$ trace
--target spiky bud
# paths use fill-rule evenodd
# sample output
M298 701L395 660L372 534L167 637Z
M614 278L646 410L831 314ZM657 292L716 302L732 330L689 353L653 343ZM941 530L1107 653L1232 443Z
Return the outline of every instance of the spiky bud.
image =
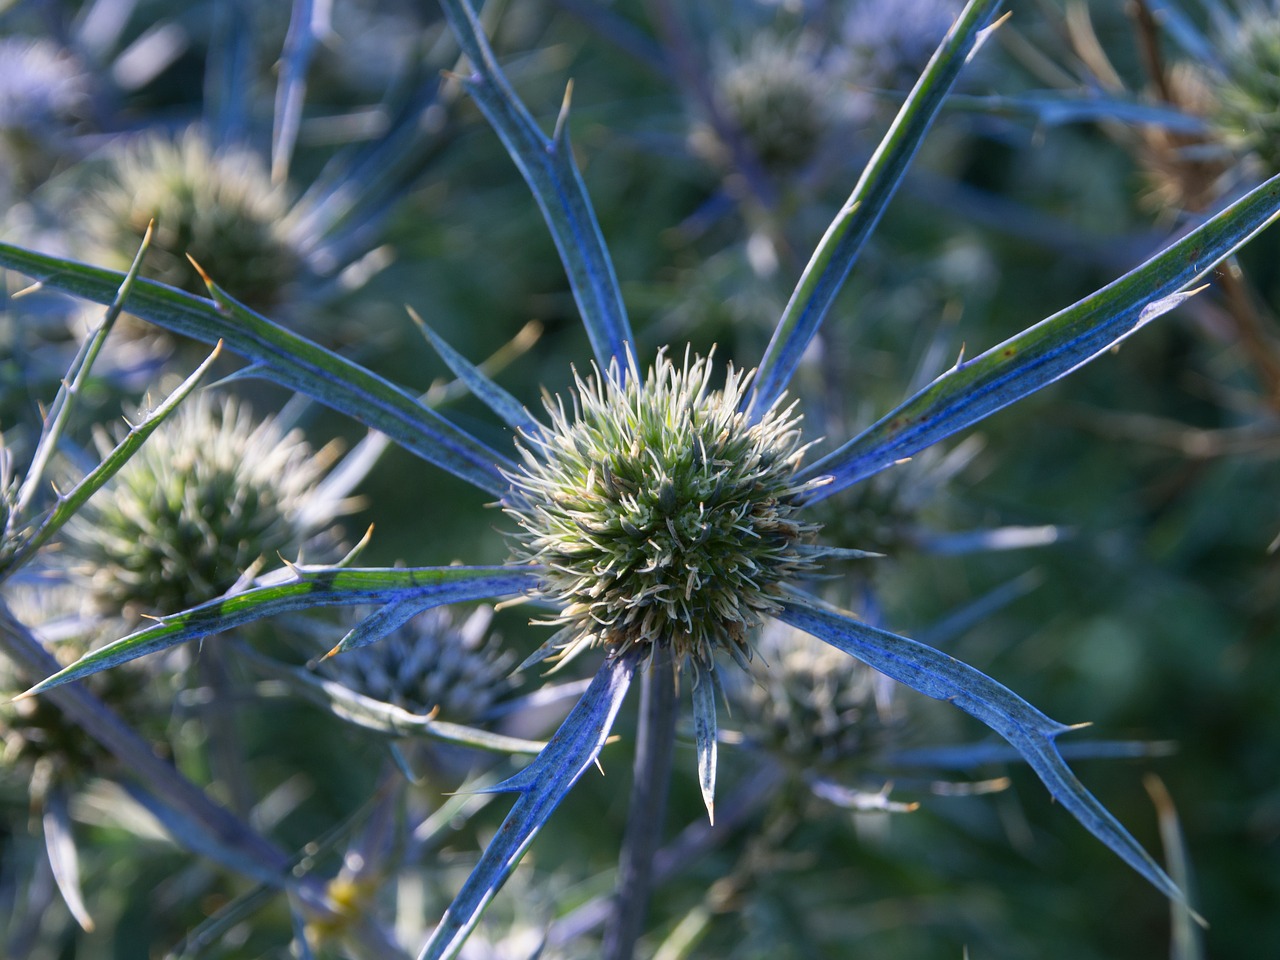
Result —
M766 170L781 177L796 172L814 159L837 111L832 108L839 90L814 53L795 43L789 43L766 33L755 38L743 55L727 60L716 72L715 92L728 119Z
M521 438L522 467L508 477L512 486L502 505L521 527L513 536L517 561L540 565L540 593L563 611L554 622L565 625L566 647L600 643L616 651L639 645L665 644L677 659L710 663L715 652L723 649L740 660L749 659L748 632L777 608L781 584L814 570L819 550L811 544L818 527L796 515L809 485L794 477L805 452L795 408L777 403L754 423L741 411L752 375L729 367L723 389L711 389L711 361L687 355L681 368L661 354L643 382L633 361L625 373L615 362L606 376L578 377L570 411L559 398L544 401L551 425L543 434Z
M150 221L156 224L143 275L193 293L206 295L205 282L186 257L192 256L212 279L237 298L259 309L280 303L286 286L297 274L299 259L282 229L288 206L283 191L272 185L266 166L258 155L242 148L212 148L201 132L193 128L175 139L159 134L144 134L112 152L108 170L80 210L82 238L93 261L124 270L132 261Z
M884 744L892 729L889 714L876 703L877 672L804 632L774 622L762 632L759 643L760 663L752 669L753 683L738 683L730 687L751 737L776 755L800 763L807 769L824 767L839 761L868 757Z
M503 652L499 638L488 631L493 617L492 607L480 606L463 622L457 623L451 609L442 606L424 612L379 641L321 661L321 670L351 690L423 715L438 709L443 719L464 724L480 719L515 688L510 673L515 664L513 655Z
M1262 159L1269 172L1280 170L1280 11L1271 3L1254 5L1244 12L1232 29L1219 36L1222 69L1205 71L1205 75L1216 103L1216 109L1205 114L1226 143L1234 148L1253 152Z
M87 95L87 77L70 53L45 38L0 36L0 197L6 186L13 190L16 200L20 193L45 178L56 165L60 146Z
M305 543L334 517L316 517L306 508L326 466L297 431L285 431L270 417L259 422L234 399L199 393L188 399L147 441L110 483L67 526L67 552L91 595L103 609L133 617L176 612L221 595L256 563L278 564L279 556L296 557ZM100 432L98 442L104 454L111 444Z
M859 86L892 90L910 89L963 7L963 0L859 0L848 13L843 28L844 45L849 54L848 77Z

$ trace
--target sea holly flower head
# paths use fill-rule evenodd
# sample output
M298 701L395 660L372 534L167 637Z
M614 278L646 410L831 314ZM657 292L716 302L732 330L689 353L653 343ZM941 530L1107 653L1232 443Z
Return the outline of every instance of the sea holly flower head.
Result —
M329 456L314 452L298 429L286 429L272 416L259 421L238 399L201 392L188 400L150 439L109 484L67 525L67 563L100 607L136 620L137 615L177 611L217 596L234 586L241 576L265 563L277 567L280 555L293 559L334 519L334 512L316 508L322 500L315 494L329 464ZM110 441L100 432L99 447L109 449Z
M633 648L669 647L678 663L688 658L709 668L718 650L744 662L751 657L747 633L778 609L782 583L815 570L819 551L812 544L818 526L797 516L805 494L822 483L795 479L805 451L794 406L780 400L753 423L742 410L752 374L729 367L724 387L713 390L711 360L687 355L680 368L662 353L643 381L633 361L624 369L615 362L605 376L579 377L569 410L559 398L545 400L551 428L522 438L523 466L508 476L512 486L503 506L521 527L514 536L516 560L540 566L539 595L559 608L566 655L584 644L605 646L614 654Z
M1168 898L1186 904L1179 887L1072 773L1055 741L1074 728L1053 720L993 678L929 645L876 627L801 591L795 583L837 552L814 547L813 506L914 456L1080 368L1187 299L1209 271L1280 215L1280 178L1262 184L1114 282L942 374L815 464L800 464L805 447L783 395L959 74L996 12L997 0L969 0L946 36L808 263L753 377L731 372L718 392L705 362L692 357L679 369L660 353L646 381L629 357L635 343L613 267L569 143L567 103L550 137L520 103L466 0L442 0L470 69L460 80L494 126L531 188L557 245L600 372L581 381L570 411L553 402L549 427L537 423L517 401L428 329L427 334L459 379L521 437L518 463L488 447L400 386L259 316L211 283L211 301L143 282L128 305L136 314L206 340L220 339L251 362L255 373L324 401L499 500L517 522L515 561L504 565L403 568L295 568L284 578L164 619L89 655L31 690L27 696L155 651L278 613L324 605L381 605L347 646L375 641L414 614L432 606L530 594L554 605L560 627L547 652L603 646L606 654L578 703L532 762L489 790L517 795L509 813L422 950L424 959L454 956L557 806L600 756L633 679L644 684L633 803L624 859L647 877L660 839L662 805L648 791L665 782L676 729L670 675L641 671L647 659L694 660L693 709L700 786L709 806L715 779L715 677L700 670L718 652L750 651L738 634L766 616L795 627L922 694L957 706L1009 742L1064 809ZM61 289L108 302L117 288L113 274L1 245L0 261ZM620 926L641 929L647 888L623 885L614 901ZM703 568L711 550L729 561L724 570ZM630 955L627 942L610 955Z
M207 274L236 290L246 302L263 309L281 303L288 285L297 276L301 262L286 233L287 195L273 183L265 161L255 152L239 146L213 146L200 128L193 127L176 136L148 131L112 146L107 152L107 166L76 212L80 221L77 242L92 260L122 269L129 264L150 222L155 224L152 245L144 267L144 275L197 294L205 289L202 275L187 257L193 258Z
M838 763L870 758L890 741L898 726L888 696L881 689L878 673L810 635L773 621L761 632L758 647L762 662L751 671L751 681L731 686L747 734L780 759L808 770L824 770Z
M0 198L11 192L16 200L24 190L44 179L58 163L60 148L68 137L76 116L87 100L88 80L82 69L71 54L45 37L0 36L0 163Z
M1238 149L1255 153L1270 171L1280 169L1280 81L1280 10L1274 0L1263 0L1257 3L1242 4L1238 14L1221 20L1213 42L1220 61L1207 67L1200 62L1211 102L1203 112L1226 143Z
M894 90L909 88L916 80L963 5L961 0L899 0L891 3L884 0L856 0L845 17L841 32L848 59L847 74L852 83L873 89Z
M735 132L739 133L763 168L776 177L786 177L808 166L833 133L833 121L838 120L841 88L836 76L823 64L814 45L769 34L761 34L754 37L742 53L720 56L712 78L718 103ZM707 129L698 128L693 135L693 148L710 159L723 164L726 150Z
M463 620L447 608L432 608L372 644L320 661L321 672L358 693L419 714L438 713L445 720L468 723L480 720L517 688L510 669L515 665L512 652L503 650L500 637L490 631L493 615L492 606L479 606Z

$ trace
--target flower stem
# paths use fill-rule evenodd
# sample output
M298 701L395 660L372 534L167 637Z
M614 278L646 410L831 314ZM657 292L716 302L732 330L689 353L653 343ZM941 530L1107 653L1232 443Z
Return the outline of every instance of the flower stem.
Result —
M202 790L160 757L92 693L80 685L67 685L43 694L119 760L124 769L181 814L200 824L216 847L224 851L227 865L275 887L291 887L305 898L314 899L307 885L299 885L290 879L288 855L232 814L211 801ZM0 648L26 673L38 677L57 670L59 665L27 629L0 602Z
M643 929L653 882L654 859L660 844L674 749L676 710L674 664L669 651L659 646L643 678L635 760L627 826L621 853L612 914L605 934L603 960L630 960Z

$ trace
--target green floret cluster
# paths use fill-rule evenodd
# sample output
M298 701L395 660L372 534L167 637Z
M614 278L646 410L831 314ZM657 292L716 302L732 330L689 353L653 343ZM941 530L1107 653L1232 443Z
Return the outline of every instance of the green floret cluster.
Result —
M712 390L710 360L687 357L681 368L662 355L643 382L633 363L625 376L616 364L605 377L578 378L571 414L559 398L546 400L550 429L522 440L523 469L508 478L513 486L503 505L521 528L514 536L517 560L542 566L541 595L561 608L562 639L566 654L584 644L603 644L618 652L639 644L667 645L679 663L686 656L706 665L721 648L743 663L751 656L747 632L776 610L783 583L814 570L822 551L812 543L819 526L796 516L812 483L798 483L794 476L806 450L793 407L777 404L753 424L741 410L752 375L729 367L724 389Z
M91 257L122 269L130 264L150 221L156 224L143 274L197 295L206 295L205 280L187 258L192 257L209 277L247 304L262 310L280 302L285 288L298 274L299 258L287 239L284 222L288 207L284 192L272 184L263 160L242 148L214 149L199 131L192 129L175 139L159 134L142 135L111 154L109 170L80 211L83 235Z
M1242 18L1236 34L1226 39L1230 52L1224 75L1214 77L1219 108L1213 120L1224 132L1228 142L1256 152L1273 172L1280 161L1280 21L1273 11L1255 10Z
M103 491L68 526L67 552L74 568L81 572L91 597L106 610L124 610L129 620L141 614L170 614L221 595L247 570L263 563L278 564L280 555L296 556L312 532L306 510L308 495L322 477L326 464L295 431L285 431L271 418L256 422L249 410L229 398L217 402L203 392L190 399L148 442Z

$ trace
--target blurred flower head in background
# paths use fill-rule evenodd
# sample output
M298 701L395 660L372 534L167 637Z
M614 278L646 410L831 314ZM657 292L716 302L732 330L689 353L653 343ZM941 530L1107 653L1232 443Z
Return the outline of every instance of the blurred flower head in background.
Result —
M442 607L423 612L376 642L320 661L320 671L356 693L395 705L416 714L437 714L444 720L461 723L481 722L497 704L514 692L516 684L510 673L515 665L515 654L503 650L501 638L490 631L493 608L480 605L462 620L458 611Z
M712 68L712 88L725 120L768 174L784 181L800 172L813 161L827 141L838 134L841 88L838 80L823 63L817 45L804 35L785 37L772 33L757 33L747 43L743 51L732 54L721 51ZM729 164L728 151L708 126L699 125L690 136L695 151L720 167Z
M283 189L272 184L268 169L258 154L242 147L213 147L199 128L193 127L175 136L159 132L147 132L113 144L108 151L105 171L77 208L78 228L72 239L84 257L122 270L128 267L149 224L155 222L154 236L143 274L200 296L206 293L205 281L191 259L210 277L251 306L265 310L279 303L299 273L300 258L289 242L284 219L290 205Z
M0 35L0 199L11 202L20 199L24 192L44 180L59 163L64 144L87 99L89 79L74 56L48 38Z
M120 613L132 624L141 616L172 613L220 596L257 572L300 558L305 550L315 549L318 558L334 556L339 536L332 523L350 504L329 501L321 482L336 456L332 448L314 451L298 429L288 429L273 415L259 420L237 399L201 391L189 400L150 439L110 483L67 526L64 564L104 612ZM100 430L98 447L109 450L110 440Z

